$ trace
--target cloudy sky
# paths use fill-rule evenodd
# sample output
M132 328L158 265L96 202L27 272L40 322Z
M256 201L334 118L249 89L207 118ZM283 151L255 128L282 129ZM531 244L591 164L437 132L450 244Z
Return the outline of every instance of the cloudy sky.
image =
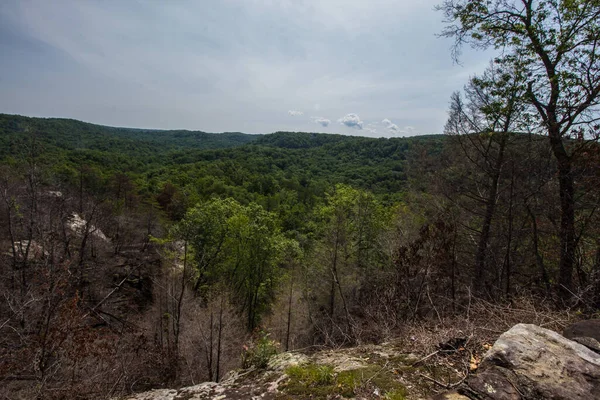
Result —
M0 112L33 116L68 117L106 125L149 128L202 130L211 132L234 131L265 133L281 130L326 132L372 136L401 136L442 132L451 93L462 88L469 76L484 71L491 53L465 51L458 66L451 61L449 40L435 37L442 27L442 15L433 8L440 0L188 0L52 0L0 0Z

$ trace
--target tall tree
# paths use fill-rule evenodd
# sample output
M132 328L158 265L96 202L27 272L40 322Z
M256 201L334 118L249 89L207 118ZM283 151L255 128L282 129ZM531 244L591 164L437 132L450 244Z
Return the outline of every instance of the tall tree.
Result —
M385 212L373 195L369 192L359 190L343 184L338 184L331 193L327 194L326 203L315 210L319 219L320 250L324 258L323 263L326 267L329 281L328 306L328 316L333 324L336 312L336 302L338 295L344 312L347 336L353 336L352 318L350 310L352 304L348 294L359 292L360 284L368 279L373 271L373 265L377 255L377 239L383 229Z
M211 287L227 287L231 292L234 304L238 306L239 310L246 313L248 330L253 330L258 324L262 315L268 310L275 296L278 281L281 274L279 267L285 253L294 253L293 249L298 247L297 242L285 238L280 232L275 215L266 211L260 206L254 203L245 206L232 199L220 199L216 198L190 209L184 218L175 228L176 233L187 241L193 251L193 257L197 272L195 288L207 297Z
M455 39L454 55L458 56L462 43L481 48L493 47L504 50L502 61L518 65L525 71L521 84L527 95L526 100L533 109L540 127L547 135L557 162L561 211L559 234L560 242L559 281L561 294L566 298L570 296L577 241L575 226L575 189L573 171L573 158L575 153L567 146L566 139L576 136L582 139L597 134L598 108L600 101L600 3L596 0L445 0L438 8L443 11L447 25L441 35Z
M452 136L461 151L461 155L476 172L471 174L469 178L463 176L463 187L468 185L467 181L473 180L475 187L463 196L476 201L474 206L470 202L469 210L482 215L480 226L476 227L479 234L475 253L473 283L477 292L481 292L486 282L486 258L500 190L501 177L505 169L507 148L510 134L518 131L522 123L522 107L519 101L524 94L518 84L520 77L519 71L505 68L501 65L492 62L482 76L472 78L464 89L466 102L458 92L452 96L448 122L445 128L445 133ZM482 204L484 210L480 211L476 205Z
M216 199L197 205L189 210L183 220L173 228L175 236L188 242L194 251L195 276L194 291L204 295L210 283L218 274L218 270L225 259L227 240L231 233L228 220L242 211L242 206L233 199Z

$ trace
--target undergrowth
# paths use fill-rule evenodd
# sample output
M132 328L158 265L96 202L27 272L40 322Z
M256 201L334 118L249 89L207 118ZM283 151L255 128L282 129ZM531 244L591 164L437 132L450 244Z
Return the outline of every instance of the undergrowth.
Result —
M293 366L285 370L289 380L283 388L287 394L304 398L323 399L330 398L332 394L348 398L353 397L360 393L378 391L388 400L403 400L406 395L406 390L398 381L392 372L377 365L372 365L358 369L336 372L332 366L314 364L309 364Z

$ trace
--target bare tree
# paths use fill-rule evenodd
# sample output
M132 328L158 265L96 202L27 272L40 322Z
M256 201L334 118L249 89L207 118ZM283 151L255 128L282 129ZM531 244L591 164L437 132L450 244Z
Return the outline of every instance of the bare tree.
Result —
M458 57L461 45L467 43L479 48L493 47L504 50L503 61L523 68L523 78L520 83L521 89L526 91L525 101L535 109L535 118L541 130L546 133L557 163L561 215L559 232L560 242L559 282L563 298L571 297L577 240L575 222L575 212L576 204L573 165L574 152L567 145L567 138L597 139L597 124L600 120L598 109L600 102L600 2L587 0L564 1L546 0L446 0L438 8L443 11L447 25L441 35L455 39L454 56Z
M459 92L452 95L449 119L445 128L445 133L454 139L466 160L471 164L471 168L475 170L471 176L475 177L475 189L462 194L484 206L474 263L473 286L480 294L485 283L486 261L493 219L494 219L499 195L501 176L505 170L507 145L509 141L509 135L513 134L521 128L523 108L519 101L525 93L519 86L520 73L492 62L482 76L472 78L465 88L466 104Z

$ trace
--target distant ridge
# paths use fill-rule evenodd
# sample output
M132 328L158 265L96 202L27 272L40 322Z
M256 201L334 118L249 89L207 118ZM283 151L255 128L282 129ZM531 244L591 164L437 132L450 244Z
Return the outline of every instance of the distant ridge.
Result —
M39 118L5 114L0 114L0 133L4 145L9 138L16 140L22 139L28 134L35 132L41 141L50 145L66 149L84 148L105 150L107 141L116 147L134 141L139 141L162 146L162 151L188 149L211 149L235 147L255 141L262 135L245 134L240 132L210 133L200 131L178 130L163 130L115 127L99 125L66 118Z

